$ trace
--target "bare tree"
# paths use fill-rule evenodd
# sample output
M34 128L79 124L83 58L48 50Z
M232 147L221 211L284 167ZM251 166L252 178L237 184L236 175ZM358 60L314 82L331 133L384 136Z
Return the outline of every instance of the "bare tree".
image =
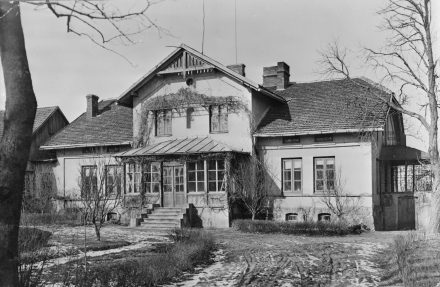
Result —
M235 162L230 175L230 180L231 186L228 191L228 197L231 203L234 202L242 202L251 214L253 221L259 213L264 212L268 207L269 187L270 178L267 172L266 164L257 157L257 155L251 155L251 156L239 158Z
M30 150L32 130L37 105L30 73L21 22L20 1L0 1L0 53L6 92L6 99L3 136L0 140L0 230L0 286L16 286L18 282L17 264L18 252L17 244L21 205L24 183L25 170ZM39 8L47 7L55 16L66 19L67 31L80 36L86 36L96 44L106 49L113 50L108 48L107 43L116 40L131 43L134 35L143 30L153 27L158 28L145 14L151 4L147 1L142 3L146 4L133 12L125 13L103 1L47 1L28 1L28 5L35 5ZM126 20L138 22L134 30L128 30L122 26ZM102 27L103 23L107 24L107 27Z
M355 196L351 195L345 191L345 186L346 182L342 176L340 168L335 175L335 178L333 188L328 188L324 190L322 197L319 198L333 214L340 220L346 220L351 215L358 213L360 208L360 198Z
M80 177L78 180L78 184L81 190L81 202L84 208L84 221L90 221L94 226L97 241L101 241L101 234L100 232L103 225L107 220L108 216L121 206L122 200L122 193L123 171L122 166L110 162L109 160L103 157L92 161L91 165L82 166L80 172Z
M429 140L429 151L430 163L433 175L433 186L432 190L430 232L438 232L440 223L440 166L438 136L438 95L439 89L437 81L439 72L437 67L438 61L433 49L432 13L431 0L388 0L387 6L378 12L384 19L383 30L388 33L389 37L385 46L379 50L365 48L368 62L376 71L384 74L380 82L390 82L399 86L399 92L393 97L382 97L379 92L364 85L366 90L376 96L375 99L384 103L394 110L417 120L427 133ZM324 52L322 62L325 66L325 74L342 76L356 84L363 87L362 83L351 78L350 72L346 60L346 50L335 44L329 46L328 51Z

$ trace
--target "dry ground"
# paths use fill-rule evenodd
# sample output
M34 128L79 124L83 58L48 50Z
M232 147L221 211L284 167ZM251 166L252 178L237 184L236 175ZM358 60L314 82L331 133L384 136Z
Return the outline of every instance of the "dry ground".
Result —
M274 234L246 234L230 229L226 230L210 230L221 245L221 249L216 256L216 263L202 270L195 275L190 275L186 280L169 286L377 286L380 280L381 272L373 257L388 244L398 232L371 232L360 235L352 235L341 237L311 237Z

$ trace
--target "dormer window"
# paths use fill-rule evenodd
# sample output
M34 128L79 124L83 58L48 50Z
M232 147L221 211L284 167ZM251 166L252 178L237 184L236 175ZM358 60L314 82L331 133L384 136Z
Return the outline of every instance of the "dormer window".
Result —
M228 131L228 110L226 105L216 105L210 107L210 132L213 133L227 133Z
M156 112L156 136L171 136L172 134L172 111L170 110L162 110Z

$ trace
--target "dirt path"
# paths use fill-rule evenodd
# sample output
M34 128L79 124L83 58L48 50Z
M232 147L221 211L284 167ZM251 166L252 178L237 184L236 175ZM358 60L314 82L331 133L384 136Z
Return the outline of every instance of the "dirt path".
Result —
M377 286L380 278L379 270L372 259L376 252L385 247L395 234L394 232L383 233L373 232L356 236L334 237L309 237L273 234L269 235L240 233L233 230L212 230L216 240L220 242L221 247L216 255L214 264L201 270L184 281L170 286Z

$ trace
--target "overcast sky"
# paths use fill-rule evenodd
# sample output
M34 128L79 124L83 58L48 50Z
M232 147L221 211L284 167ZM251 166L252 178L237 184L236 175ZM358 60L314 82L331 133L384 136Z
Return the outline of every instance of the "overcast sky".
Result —
M169 31L171 35L159 35L156 30L150 30L142 34L140 43L132 46L111 46L136 65L131 65L124 59L97 46L87 39L66 32L65 20L58 19L47 10L34 11L34 7L22 3L22 16L28 56L35 91L39 106L60 106L70 122L84 111L86 106L85 95L92 93L98 95L101 99L117 97L140 77L151 69L174 49L166 46L174 46L184 43L200 51L202 40L202 0L166 0L152 7L147 14L156 23ZM318 51L326 47L328 43L337 39L344 45L351 48L354 54L358 53L362 46L381 47L385 37L378 29L381 19L375 12L383 6L385 1L379 0L236 0L237 10L237 38L238 62L246 64L247 76L258 83L262 83L262 68L283 60L291 67L291 81L303 82L321 80ZM205 30L204 53L210 57L226 65L235 63L234 18L234 0L205 0ZM0 106L4 107L5 94L1 77ZM355 75L365 74L358 68L360 64L353 61ZM365 75L374 79L373 73Z

